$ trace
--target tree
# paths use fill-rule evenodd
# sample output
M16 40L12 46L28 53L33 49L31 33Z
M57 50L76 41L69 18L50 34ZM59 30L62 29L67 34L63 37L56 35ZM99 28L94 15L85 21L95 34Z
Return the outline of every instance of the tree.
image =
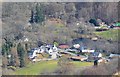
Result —
M13 55L11 55L9 65L11 66L15 66L15 56Z
M10 51L13 45L13 43L10 39L6 38L4 38L5 42L4 44L3 42L2 49L2 54L4 59L3 64L4 67L6 67L6 66L11 64L11 58L7 56L11 55Z
M27 52L29 48L28 47L28 43L25 43L25 49Z
M3 44L2 47L2 54L4 57L7 53L8 55L8 47L7 49L6 44Z
M48 18L52 18L55 17L55 18L59 18L61 14L63 14L65 12L64 9L64 5L63 5L59 3L49 3L49 4L44 6L44 13Z
M15 36L15 39L18 40L23 38L23 34L24 33L20 32L16 35L18 36Z
M43 6L38 4L36 5L36 9L35 22L38 23L42 23L43 22L45 17L43 11Z
M58 62L59 69L56 70L56 73L59 74L65 75L66 74L73 74L74 70L74 66L73 63L71 63L70 59L66 58L67 57L62 57Z
M16 47L12 47L11 50L11 54L13 58L14 59L10 59L15 61L12 62L14 62L14 66L19 66L20 64L20 63L17 51L17 47L15 46Z
M7 57L3 56L2 57L2 65L3 67L7 67L8 63L8 61Z
M35 15L33 10L31 10L31 17L29 22L32 23L36 22L35 21L35 16L33 15Z
M53 42L56 47L57 45L58 47L59 43L55 41Z
M24 49L25 52L24 55L25 57L24 56L25 65L29 63L30 59L29 61L28 56L29 47L27 42L26 42L24 47L25 51Z
M104 67L103 65L103 67L99 66L100 67L90 67L82 71L82 75L109 75L108 72Z
M42 41L38 40L37 45L38 43L38 47L42 46L44 43Z
M24 56L25 58L25 52L23 47L20 42L17 47L17 50L20 61L20 67L24 67L25 65Z
M120 70L119 67L118 63L119 65L119 60L118 62L119 58L116 59L113 59L113 60L107 63L104 63L100 64L96 67L92 66L94 67L89 67L83 70L81 74L84 75L111 75L111 76Z
M69 4L65 4L65 11L68 13L75 11L76 11L76 8L74 3L67 3Z
M90 21L89 22L94 24L95 26L99 26L99 24L96 19L90 19Z

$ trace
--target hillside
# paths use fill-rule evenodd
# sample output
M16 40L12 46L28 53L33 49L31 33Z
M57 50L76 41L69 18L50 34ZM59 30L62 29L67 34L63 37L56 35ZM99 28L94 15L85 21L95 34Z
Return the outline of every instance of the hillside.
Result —
M2 4L2 19L3 25L2 29L3 27L3 37L7 35L12 35L14 39L14 35L18 35L21 31L21 33L26 33L23 30L27 27L28 29L29 25L28 26L29 22L32 12L30 11L34 10L33 11L35 10L35 6L38 4L42 5L43 13L45 14L46 18L46 22L47 24L47 19L52 18L57 18L62 20L64 25L66 26L70 26L71 30L75 27L76 21L78 22L82 21L82 23L89 21L92 18L99 18L103 20L104 22L108 23L113 22L117 20L117 3L103 3L105 2L98 3L90 2L92 3L87 2L73 3L32 3L28 2L22 3L13 3L7 2ZM39 29L41 28L37 28L39 27L41 27L37 23L38 26L31 30L34 31L36 31L36 28ZM86 26L90 27L89 25ZM38 38L33 39L35 40ZM35 25L37 25L36 24L32 24ZM33 32L31 33L34 34ZM32 29L33 27L34 27L33 25Z
M117 20L117 5L119 4L112 2L113 3L106 2L108 3L102 2L99 3L95 2L86 2L66 3L32 3L28 2L22 3L13 3L7 2L2 4L3 8L2 6L2 34L3 38L6 38L7 38L14 42L18 42L19 39L23 40L26 38L28 38L31 43L32 48L33 47L37 47L38 42L41 41L45 43L49 43L50 44L54 42L52 41L56 41L59 43L67 43L71 45L72 45L71 42L72 41L75 39L80 38L84 36L89 37L95 37L97 36L93 33L94 31L94 25L89 23L90 18L95 19L93 18L98 19L98 18L105 22L109 24ZM38 10L40 13L38 16L43 14L45 17L44 22L43 20L42 24L38 23L35 23L36 21L34 18L36 14L37 8L38 5ZM95 33L108 39L111 37L108 35L106 35L110 32L102 32L102 34L100 33ZM108 43L110 42L106 40L105 41L103 37L104 42ZM114 43L110 43L112 46L117 43L112 42ZM34 23L29 23L32 19ZM96 46L99 50L100 46ZM42 10L40 11L39 10L40 8ZM3 39L3 43L4 43L4 39ZM94 48L94 44L92 47ZM101 47L105 49L107 48ZM111 36L114 37L114 36L115 35ZM95 43L94 40L93 43Z
M108 30L110 31L99 32L95 32L96 35L100 36L100 37L108 40L115 41L119 40L120 37L119 36L120 30Z
M116 2L40 2L7 2L3 2L2 5L2 17L0 23L2 23L1 29L2 31L0 34L2 37L1 41L2 43L1 53L2 55L2 62L3 74L16 74L25 75L29 74L34 75L43 74L50 71L53 71L61 73L68 72L72 72L68 69L73 69L73 65L78 66L75 68L80 68L81 70L83 66L85 67L90 65L90 69L95 67L91 66L92 64L93 66L93 60L96 62L98 61L96 59L102 60L102 63L105 63L108 64L104 66L106 67L101 66L97 69L99 72L99 68L101 68L99 73L107 73L106 68L109 72L113 73L108 68L112 69L113 66L114 70L112 71L116 72L117 64L114 61L112 65L106 63L108 63L113 60L111 58L109 55L113 54L118 55L114 57L116 58L120 53L118 47L120 45L119 40L119 35L118 35L120 31L118 26L113 26L120 22L118 17L119 13L119 4ZM80 58L85 60L83 61L84 60L75 61L71 58L75 56L79 56L76 60L80 59ZM71 55L71 53L67 51L67 49L74 53L76 55ZM76 69L74 70L78 73L82 73ZM90 57L94 59L89 61L89 56ZM96 53L91 53L91 51L93 52L94 51ZM68 58L69 54L71 56ZM116 64L114 68L113 65L114 66L114 64ZM107 67L106 66L110 65L111 66ZM60 68L56 67L60 66ZM104 56L99 56L102 55ZM36 62L39 61L41 62ZM87 62L90 61L92 62Z

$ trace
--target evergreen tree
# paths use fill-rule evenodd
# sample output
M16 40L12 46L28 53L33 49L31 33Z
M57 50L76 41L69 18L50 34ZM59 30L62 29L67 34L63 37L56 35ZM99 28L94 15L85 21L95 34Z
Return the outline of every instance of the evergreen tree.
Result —
M25 63L23 58L20 58L20 66L21 68L25 66Z
M5 44L3 44L2 47L2 55L5 56L8 52L7 53L8 49L7 49Z
M34 12L35 11L31 10L31 16L30 23L34 23L35 21Z
M43 13L43 9L42 5L37 4L36 6L36 10L35 21L37 23L42 23L43 22L45 17Z
M9 52L11 48L13 45L13 44L9 39L5 39L5 42L2 46L2 55L5 55L3 56L8 55L11 53Z
M96 19L90 19L90 21L89 22L94 24L95 26L99 26L99 24Z
M11 55L10 61L9 65L14 66L15 66L15 59L14 55Z
M4 37L5 41L5 42L2 46L2 54L6 60L4 66L11 65L12 58L10 57L7 56L12 54L11 53L10 51L12 46L13 46L13 42L10 41L12 40L5 38Z
M25 43L25 50L28 51L28 43Z
M25 65L24 56L25 58L25 52L23 47L20 42L17 47L17 50L20 61L20 67L24 67Z

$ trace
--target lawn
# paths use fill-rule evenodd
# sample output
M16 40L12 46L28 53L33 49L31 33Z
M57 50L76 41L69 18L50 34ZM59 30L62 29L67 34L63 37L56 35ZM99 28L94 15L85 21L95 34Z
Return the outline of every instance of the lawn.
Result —
M94 64L91 62L83 62L77 61L73 61L74 65L77 67L90 66Z
M118 33L120 33L120 30L111 29L111 30L100 32L95 32L95 34L108 40L110 39L114 41L118 40L119 36L118 38Z
M49 71L54 71L55 69L56 67L57 69L57 61L45 61L41 62L37 62L33 64L31 62L28 66L27 64L27 67L16 70L15 73L17 75L37 75L46 70ZM76 67L89 66L93 65L93 63L87 62L83 62L76 61L72 62L74 63Z
M44 62L29 63L31 64L27 65L27 67L16 70L15 73L17 75L37 75L41 73L41 72L45 70L49 71L47 70L51 71L54 70L57 66L57 62L55 61L43 61Z

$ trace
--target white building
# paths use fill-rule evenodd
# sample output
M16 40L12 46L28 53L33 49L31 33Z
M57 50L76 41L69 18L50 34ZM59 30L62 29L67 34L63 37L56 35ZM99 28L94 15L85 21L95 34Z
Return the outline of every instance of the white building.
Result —
M110 58L120 57L120 55L118 54L110 54L109 57Z
M40 49L40 48L35 48L31 50L29 54L29 58L32 58L30 59L37 57L37 53L43 53L45 51Z
M80 45L78 44L74 44L73 47L76 48L80 48Z
M100 53L99 52L98 57L102 57L102 54Z
M81 51L83 52L87 52L92 53L90 52L95 52L95 50L94 50L85 49Z
M36 48L32 49L29 55L29 58L34 60L35 57L37 57L37 53L41 53L45 52L50 55L51 60L54 59L55 59L59 56L60 56L62 55L58 54L58 48L54 45L55 46L48 45L46 46L41 46L40 48Z
M30 39L26 38L25 37L24 42L28 42L29 40Z
M51 47L48 51L48 52L50 55L54 52L53 51Z
M54 44L53 49L53 50L57 52L58 50L58 49Z

